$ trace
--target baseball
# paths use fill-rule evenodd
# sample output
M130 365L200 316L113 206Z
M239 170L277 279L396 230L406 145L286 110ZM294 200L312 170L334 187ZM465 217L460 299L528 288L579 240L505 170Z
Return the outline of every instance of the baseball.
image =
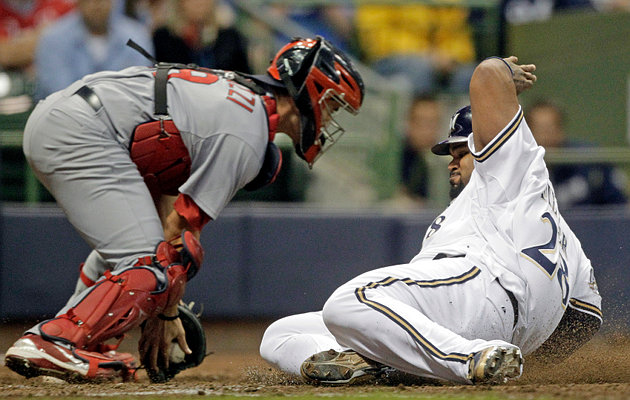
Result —
M173 342L171 346L169 360L172 363L180 363L184 361L185 359L185 354L183 350L182 350L177 342Z

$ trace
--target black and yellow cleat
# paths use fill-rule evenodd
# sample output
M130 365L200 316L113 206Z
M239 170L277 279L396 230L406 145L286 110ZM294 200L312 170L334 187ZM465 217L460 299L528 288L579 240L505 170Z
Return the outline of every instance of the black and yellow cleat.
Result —
M511 379L515 379L521 376L523 367L523 360L521 352L519 348L515 346L503 345L494 345L477 352L470 361L469 366L469 370L467 378L471 380L473 384L499 384L504 383Z
M301 374L306 381L313 384L335 385L365 383L376 379L390 368L361 356L353 351L347 351L339 352L331 350L320 352L310 357L301 364Z

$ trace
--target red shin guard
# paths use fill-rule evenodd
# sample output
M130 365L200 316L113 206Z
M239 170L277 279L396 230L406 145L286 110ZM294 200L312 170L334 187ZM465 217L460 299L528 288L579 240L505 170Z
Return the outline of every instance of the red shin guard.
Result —
M97 345L110 338L119 336L138 325L158 309L162 309L166 303L167 282L159 282L157 277L160 273L156 273L146 267L133 267L116 276L106 272L106 279L97 282L80 302L65 313L40 325L40 331L42 336L47 339L69 343L81 349L94 350Z
M135 266L114 275L107 271L104 279L99 280L76 305L63 314L53 319L43 322L39 327L42 337L48 340L71 344L77 348L92 351L100 351L103 342L111 338L121 338L125 332L137 326L149 317L159 314L166 308L175 305L182 297L187 279L192 277L202 264L203 250L195 237L189 231L182 234L183 247L180 254L170 243L162 242L157 246L154 257L142 257Z

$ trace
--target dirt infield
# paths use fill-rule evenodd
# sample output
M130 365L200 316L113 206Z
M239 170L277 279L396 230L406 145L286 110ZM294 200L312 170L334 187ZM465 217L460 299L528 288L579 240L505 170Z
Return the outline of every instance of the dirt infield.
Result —
M27 380L9 370L3 364L0 368L0 397L66 396L79 398L88 396L113 395L125 396L140 395L257 395L310 395L356 394L383 391L403 394L407 396L419 395L436 396L464 396L483 393L500 398L532 399L542 397L558 399L630 399L630 336L619 334L600 335L563 363L556 365L537 365L526 360L523 378L507 385L473 387L469 386L403 385L378 386L370 385L336 388L306 385L272 369L258 356L257 348L268 321L206 322L209 350L213 352L200 367L184 372L167 384L151 384L142 370L138 375L138 383L124 384L116 383L95 385L67 384L52 379L36 378ZM0 333L0 354L31 324L13 324L3 324ZM136 353L135 346L138 334L133 334L121 346L122 350Z

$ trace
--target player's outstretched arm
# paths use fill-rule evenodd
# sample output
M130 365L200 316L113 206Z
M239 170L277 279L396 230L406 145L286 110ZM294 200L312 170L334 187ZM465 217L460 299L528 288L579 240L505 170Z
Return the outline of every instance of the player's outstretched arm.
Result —
M532 87L537 78L534 74L535 64L517 64L519 58L512 56L504 59L496 57L486 59L477 66L472 76L469 90L473 120L473 137L476 150L481 150L509 123L519 109L518 94Z

